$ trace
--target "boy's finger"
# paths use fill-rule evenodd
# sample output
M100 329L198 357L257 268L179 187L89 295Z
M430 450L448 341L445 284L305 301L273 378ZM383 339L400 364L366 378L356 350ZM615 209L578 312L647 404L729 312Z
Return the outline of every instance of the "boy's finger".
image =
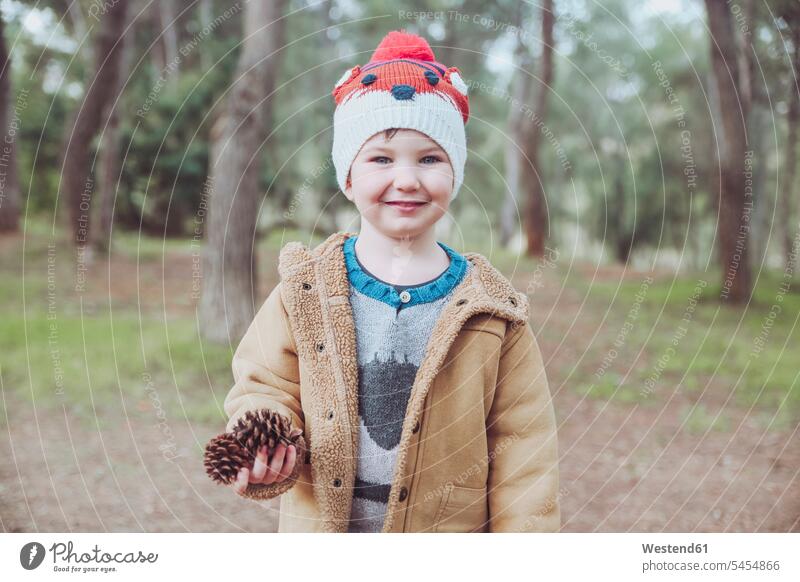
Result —
M252 483L260 483L266 474L267 468L267 447L263 446L258 451L249 480Z
M245 491L248 485L249 471L247 468L241 468L237 476L237 479L234 485L235 490L237 494L242 495Z
M283 465L279 475L276 480L279 482L283 481L289 477L293 471L296 460L296 448L294 445L290 445L287 450Z
M272 458L268 466L267 474L265 476L262 482L265 484L272 484L279 475L284 459L286 450L286 446L284 443L280 443L276 448Z

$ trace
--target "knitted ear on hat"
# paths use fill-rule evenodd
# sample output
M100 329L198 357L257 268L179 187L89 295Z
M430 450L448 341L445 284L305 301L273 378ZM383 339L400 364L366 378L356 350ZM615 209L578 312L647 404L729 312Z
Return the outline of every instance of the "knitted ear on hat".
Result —
M468 89L456 67L448 67L436 61L433 51L425 38L403 31L392 31L386 35L373 53L368 63L348 69L337 82L332 92L336 105L334 121L333 159L340 188L346 190L346 179L352 163L365 141L385 129L396 127L416 130L427 135L441 146L448 155L454 174L452 198L456 196L463 181L463 172L466 159L466 141L465 126L469 117Z

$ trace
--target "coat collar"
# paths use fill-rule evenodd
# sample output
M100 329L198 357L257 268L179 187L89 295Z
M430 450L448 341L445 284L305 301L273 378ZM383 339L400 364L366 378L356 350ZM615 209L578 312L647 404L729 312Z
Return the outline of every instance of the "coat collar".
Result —
M281 249L278 268L281 279L281 292L294 333L297 355L310 364L310 391L318 390L319 403L308 406L337 406L346 422L322 427L311 438L311 449L316 447L322 457L335 459L323 464L311 463L315 497L319 506L325 531L346 532L350 515L358 449L358 376L355 327L349 304L350 286L343 248L344 241L357 233L339 231L312 249L298 242L290 242ZM506 278L479 253L462 253L472 266L455 288L432 330L427 351L418 369L407 405L383 529L386 533L403 527L401 522L395 523L399 503L399 492L407 481L408 450L413 439L413 426L422 416L426 397L460 330L472 316L488 314L518 325L528 322L529 301L525 294L517 292Z
M527 295L516 291L510 282L482 254L467 252L462 254L474 268L470 269L468 274L455 288L452 302L464 301L461 305L471 305L466 310L472 315L483 313L494 315L516 323L528 322L529 302ZM335 288L330 290L332 295L349 294L349 282L343 248L345 240L358 234L353 232L336 232L312 249L299 242L290 242L281 249L279 261L279 273L282 279L311 262L320 263L325 271L334 274Z

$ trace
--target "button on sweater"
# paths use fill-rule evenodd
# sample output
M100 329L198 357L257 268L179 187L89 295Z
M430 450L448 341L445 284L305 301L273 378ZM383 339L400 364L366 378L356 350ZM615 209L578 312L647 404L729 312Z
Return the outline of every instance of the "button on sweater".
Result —
M352 508L348 532L378 532L382 530L407 405L418 368L425 354L431 332L445 304L449 301L453 291L471 267L465 258L443 243L438 243L451 259L448 268L433 280L415 285L391 285L375 277L364 268L356 257L354 246L357 237L353 236L344 242L344 254L350 285L350 299L356 331L358 367L358 403L359 427L357 469Z

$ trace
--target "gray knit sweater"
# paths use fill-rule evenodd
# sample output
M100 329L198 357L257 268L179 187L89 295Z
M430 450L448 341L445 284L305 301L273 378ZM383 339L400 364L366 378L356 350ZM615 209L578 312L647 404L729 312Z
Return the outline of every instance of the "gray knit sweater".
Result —
M356 331L359 385L358 405L359 411L359 436L356 481L349 528L349 532L379 532L382 528L395 466L398 447L407 405L418 368L423 358L430 335L443 307L449 300L455 287L463 278L470 267L465 258L444 244L439 243L451 259L448 269L431 281L417 285L391 285L376 278L360 264L354 252L355 236L345 240L344 250L350 284L350 298Z

